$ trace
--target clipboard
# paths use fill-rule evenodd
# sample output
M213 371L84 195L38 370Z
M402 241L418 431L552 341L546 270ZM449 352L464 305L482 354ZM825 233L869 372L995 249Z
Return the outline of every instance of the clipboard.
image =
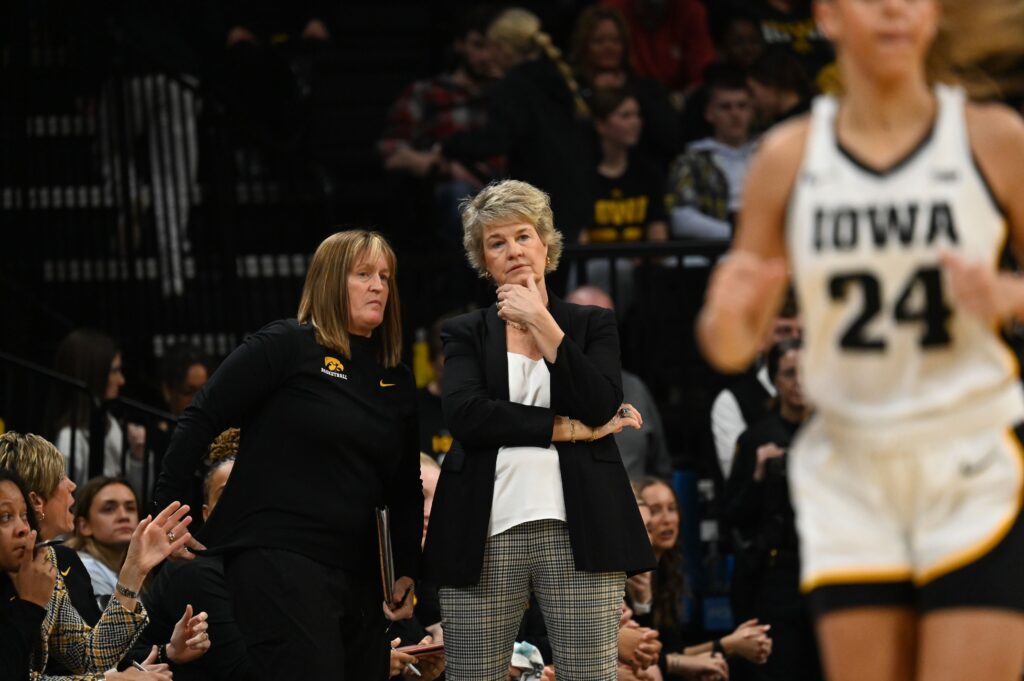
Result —
M389 510L386 506L376 509L376 516L379 550L381 578L385 603L390 604L394 603L394 595L395 571L392 547Z

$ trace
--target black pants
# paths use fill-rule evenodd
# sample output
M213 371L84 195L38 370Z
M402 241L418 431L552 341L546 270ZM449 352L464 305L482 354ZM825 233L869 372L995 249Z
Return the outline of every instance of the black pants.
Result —
M236 554L226 561L225 573L233 599L236 621L248 645L251 659L267 681L305 681L311 679L334 679L340 681L375 681L387 679L389 654L379 580L361 578L294 553L276 549L250 549Z

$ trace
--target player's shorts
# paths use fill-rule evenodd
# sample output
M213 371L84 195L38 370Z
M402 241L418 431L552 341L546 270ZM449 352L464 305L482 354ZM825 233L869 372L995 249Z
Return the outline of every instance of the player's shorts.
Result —
M791 453L789 469L791 491L801 543L801 583L816 613L857 606L907 605L921 612L952 607L986 607L1024 611L1024 450L1015 430L989 431L898 451L853 449L829 437L819 418L813 418L798 437Z

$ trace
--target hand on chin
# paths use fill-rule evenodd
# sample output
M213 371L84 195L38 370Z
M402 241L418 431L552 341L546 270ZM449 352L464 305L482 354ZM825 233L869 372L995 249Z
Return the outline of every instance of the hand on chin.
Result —
M533 277L533 273L530 267L526 266L517 269L509 273L504 283L528 287L528 280Z

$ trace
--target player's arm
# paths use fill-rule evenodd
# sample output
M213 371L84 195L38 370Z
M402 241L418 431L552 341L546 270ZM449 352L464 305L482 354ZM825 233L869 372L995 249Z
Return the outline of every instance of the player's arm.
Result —
M1009 243L1018 262L1024 262L1024 192L1019 191L1024 182L1024 169L1019 162L1024 156L1024 122L1016 112L1002 105L990 104L972 104L967 107L967 127L973 153L980 169L1007 221ZM943 265L948 275L949 290L954 303L986 321L1004 322L1013 319L1024 322L1024 280L1017 274L997 271L998 263L972 262L952 252L942 256Z
M785 217L788 203L802 159L810 119L802 118L776 128L767 135L751 163L735 239L730 253L716 268L712 275L705 303L697 322L697 340L707 360L719 370L736 372L746 369L753 361L783 300L788 275L785 242Z

